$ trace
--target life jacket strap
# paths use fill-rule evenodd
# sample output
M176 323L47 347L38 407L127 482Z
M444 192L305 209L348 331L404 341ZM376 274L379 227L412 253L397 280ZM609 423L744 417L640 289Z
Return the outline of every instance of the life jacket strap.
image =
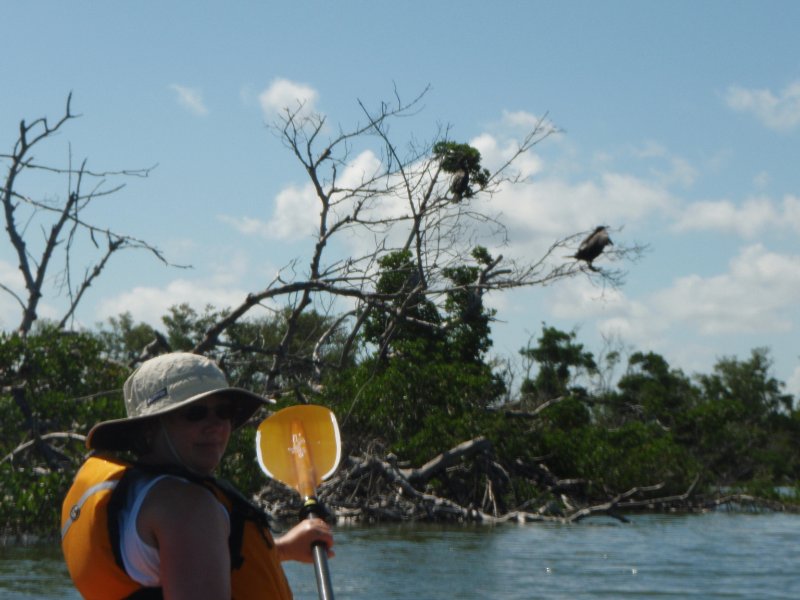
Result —
M83 505L96 493L106 490L113 490L119 482L118 480L110 480L101 482L87 489L78 500L70 509L69 517L63 525L61 531L61 538L64 539L70 527L80 516Z

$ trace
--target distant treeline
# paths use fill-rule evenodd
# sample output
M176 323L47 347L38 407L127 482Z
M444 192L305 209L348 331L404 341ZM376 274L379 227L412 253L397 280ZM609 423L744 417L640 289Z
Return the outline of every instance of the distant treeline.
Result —
M530 368L517 393L510 394L508 377L485 357L491 345L488 317L441 332L411 325L395 333L389 345L369 336L385 331L380 323L365 327L358 360L330 366L322 378L310 376L309 348L334 318L305 312L280 373L280 388L267 391L281 406L310 401L331 407L339 418L346 456L362 458L349 464L354 475L368 455L406 472L469 440L480 440L481 456L467 455L426 477L424 492L457 505L497 515L523 509L553 514L595 504L636 489L657 489L660 496L685 493L688 488L707 495L719 489L747 491L769 499L777 486L795 490L800 473L800 416L793 398L771 374L769 351L755 348L747 359L722 358L709 374L688 376L657 354L606 352L601 362L570 333L544 326L537 341L520 351ZM123 416L121 384L142 357L165 350L190 350L221 313L210 308L202 315L183 305L165 315L163 334L125 314L93 330L69 332L41 320L27 336L0 333L0 519L4 535L27 533L56 535L61 499L85 453L82 437L96 421ZM233 384L263 392L267 359L291 313L288 309L272 318L237 322L208 354L223 366ZM220 473L254 495L266 484L254 458L252 426L236 435ZM351 503L370 490L351 484ZM604 383L614 367L622 371L614 384ZM353 343L342 333L334 343Z

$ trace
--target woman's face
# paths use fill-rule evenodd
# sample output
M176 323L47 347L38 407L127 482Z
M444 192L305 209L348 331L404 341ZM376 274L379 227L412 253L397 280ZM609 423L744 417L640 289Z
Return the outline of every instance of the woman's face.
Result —
M211 475L220 462L226 449L232 429L232 418L235 412L234 407L230 400L222 397L209 396L162 417L163 429L162 435L156 437L154 450L161 459L170 462L180 461L182 465L198 473ZM169 447L169 442L177 455L177 458ZM165 432L169 437L169 441L163 439Z

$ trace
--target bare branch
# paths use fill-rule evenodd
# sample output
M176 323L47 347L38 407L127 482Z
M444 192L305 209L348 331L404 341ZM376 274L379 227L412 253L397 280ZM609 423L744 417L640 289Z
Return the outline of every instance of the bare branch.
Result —
M463 202L453 203L442 167L442 158L432 152L438 142L447 141L451 129L442 126L430 142L401 144L395 139L391 125L397 120L419 112L427 89L407 103L395 90L393 102L382 102L370 110L364 102L357 101L363 119L352 128L333 131L326 116L310 113L302 103L284 110L269 128L298 161L314 192L319 210L314 239L304 270L282 273L262 291L253 292L209 328L193 350L204 353L223 341L224 332L257 305L281 300L291 308L268 371L268 388L275 387L302 314L317 305L337 307L343 316L332 329L347 321L351 328L342 345L341 365L352 352L358 335L370 316L381 314L384 331L378 338L379 352L388 350L398 325L412 323L434 330L455 326L455 319L448 323L427 323L414 314L420 303L430 302L439 308L453 292L466 291L480 298L487 292L551 284L557 280L584 275L601 286L621 286L624 272L604 267L589 269L585 264L567 257L581 233L554 241L539 256L522 262L499 256L480 266L476 280L459 286L447 277L448 269L474 263L469 253L486 238L498 244L507 241L506 226L479 203L468 201L476 194L490 196L522 180L513 165L530 149L559 131L544 115L518 143L514 152ZM393 294L378 293L384 258L408 250L416 273L414 283ZM642 248L620 246L608 249L602 260L610 262L627 260L641 253ZM352 153L368 148L375 158L361 173L355 173ZM319 351L327 332L308 356L310 362L320 366ZM319 370L309 377L320 378Z
M93 202L122 190L125 184L109 184L108 180L123 177L147 177L153 168L115 171L89 171L85 158L78 167L73 167L71 147L69 151L69 164L66 168L36 163L31 153L36 146L51 139L69 121L77 117L71 112L71 92L67 99L65 112L57 122L51 125L46 117L39 118L28 124L23 119L19 126L19 135L10 154L0 154L0 158L10 163L0 196L8 239L15 252L25 291L24 297L6 284L0 285L0 291L9 294L21 305L22 315L17 331L21 335L26 335L38 317L37 311L39 303L47 291L44 287L47 281L53 280L65 287L68 304L59 326L66 327L89 287L103 272L112 254L123 249L145 249L166 265L172 266L157 248L144 241L90 223L82 218L82 213ZM16 189L19 176L26 171L48 173L65 177L68 183L67 197L60 201L38 200ZM102 236L107 239L107 246L98 260L92 265L83 268L84 275L77 284L73 283L73 270L80 267L74 264L74 252L83 235L99 251L97 237ZM27 235L28 227L35 222L42 232L41 242ZM83 187L91 187L88 192L83 192Z

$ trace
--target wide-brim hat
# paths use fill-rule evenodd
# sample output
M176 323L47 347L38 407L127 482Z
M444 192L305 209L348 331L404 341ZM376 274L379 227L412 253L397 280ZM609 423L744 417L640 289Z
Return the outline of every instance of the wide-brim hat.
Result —
M125 382L123 390L127 417L98 423L89 432L86 439L86 446L91 449L102 450L130 450L140 424L146 421L174 411L212 395L227 397L235 404L236 409L232 422L232 428L236 429L246 422L261 405L272 402L255 393L229 385L224 372L210 359L200 355L183 352L173 352L150 359L141 364Z

